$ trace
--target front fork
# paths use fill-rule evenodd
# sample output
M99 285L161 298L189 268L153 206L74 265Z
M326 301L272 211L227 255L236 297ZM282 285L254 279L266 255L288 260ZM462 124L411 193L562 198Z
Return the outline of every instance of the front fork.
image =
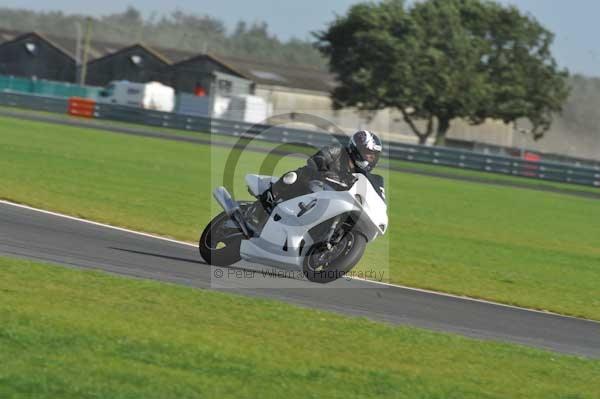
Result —
M228 192L225 187L219 187L213 191L213 195L215 199L223 209L232 221L234 221L246 239L248 239L252 236L251 231L243 217L240 206L237 202L233 200L231 196Z
M331 250L332 246L332 242L334 238L336 232L337 226L338 226L340 221L340 217L338 216L333 221L327 234L325 242L328 250ZM334 242L335 245L338 242Z

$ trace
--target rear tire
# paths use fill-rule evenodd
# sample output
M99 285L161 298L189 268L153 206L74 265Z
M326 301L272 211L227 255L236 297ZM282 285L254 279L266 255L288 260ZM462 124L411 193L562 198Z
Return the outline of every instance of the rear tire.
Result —
M308 250L304 259L303 268L303 272L307 279L312 282L323 283L328 283L344 276L359 262L365 250L367 241L366 237L362 234L351 230L346 233L338 245L343 245L343 248L337 248L342 252L326 264L320 263L319 260L322 256L326 256L329 250L320 243L315 244Z

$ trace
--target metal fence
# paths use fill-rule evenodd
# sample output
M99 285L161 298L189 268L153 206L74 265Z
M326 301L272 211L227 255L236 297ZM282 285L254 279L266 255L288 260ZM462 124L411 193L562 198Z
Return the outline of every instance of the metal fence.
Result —
M42 111L66 114L67 110L67 99L65 98L39 96L5 92L0 92L0 105Z
M386 142L385 151L391 160L399 160L486 172L558 182L600 187L600 167L581 167L552 162L534 162L510 157L477 153L469 151L438 147L431 147L393 142ZM279 143L296 143L318 147L346 142L347 136L327 134L321 132L249 123L148 110L137 108L104 104L96 104L94 116L96 118L191 131L206 132L213 134L246 138L254 138ZM0 105L62 113L66 113L68 102L64 99L8 93L0 93Z

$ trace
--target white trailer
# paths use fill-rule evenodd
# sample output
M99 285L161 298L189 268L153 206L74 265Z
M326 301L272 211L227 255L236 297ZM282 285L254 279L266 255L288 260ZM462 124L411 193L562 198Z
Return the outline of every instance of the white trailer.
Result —
M103 103L123 105L167 112L172 112L175 107L175 90L171 87L162 84L158 82L139 83L127 81L113 81L100 92L97 101Z

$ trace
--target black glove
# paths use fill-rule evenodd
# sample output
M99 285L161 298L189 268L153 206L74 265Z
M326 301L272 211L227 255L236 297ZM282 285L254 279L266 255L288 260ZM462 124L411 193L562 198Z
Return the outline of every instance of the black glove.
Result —
M327 179L327 178L338 181L342 181L341 180L338 174L334 172L330 171L324 171L326 172L321 172L321 177L322 175L323 179Z
M351 186L348 182L343 179L336 173L329 171L322 173L322 178L325 183L330 185L333 188L338 191L342 191L346 190Z

